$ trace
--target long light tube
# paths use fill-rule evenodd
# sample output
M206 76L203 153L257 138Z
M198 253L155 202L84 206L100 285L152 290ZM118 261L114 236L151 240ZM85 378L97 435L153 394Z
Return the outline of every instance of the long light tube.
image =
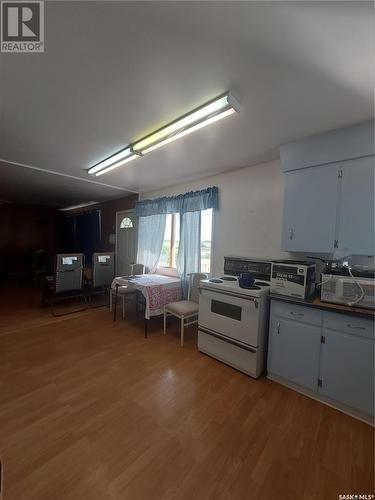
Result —
M139 141L133 144L133 150L142 154L147 153L159 147L196 130L227 116L232 113L238 111L238 104L229 93L204 105L181 118L162 128Z
M59 211L68 211L76 209L83 208L89 206L98 204L99 202L94 201L90 201L90 202L80 204L66 207L64 208L60 208Z
M112 170L140 156L135 154L130 147L129 147L113 155L105 160L90 168L88 171L89 174L99 176Z
M229 92L196 109L162 128L138 141L121 151L88 169L88 173L98 176L117 168L134 159L139 157L175 140L239 111L238 103Z
M140 155L136 154L133 153L132 156L130 156L127 158L108 167L103 170L99 171L94 175L99 176L106 173L127 163L135 159L140 157Z
M163 140L160 142L155 143L143 150L142 149L142 154L146 154L162 146L182 137L186 135L202 128L236 112L234 109L229 109L209 118L202 122L196 124Z

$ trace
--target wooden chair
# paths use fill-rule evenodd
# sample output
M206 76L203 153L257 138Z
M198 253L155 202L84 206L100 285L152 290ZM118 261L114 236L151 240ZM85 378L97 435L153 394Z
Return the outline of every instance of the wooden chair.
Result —
M166 334L167 322L167 317L171 315L178 318L180 320L181 342L182 347L184 343L184 328L198 321L199 299L199 284L202 279L206 279L208 275L201 273L193 273L189 275L189 282L188 299L170 303L164 306L164 335Z

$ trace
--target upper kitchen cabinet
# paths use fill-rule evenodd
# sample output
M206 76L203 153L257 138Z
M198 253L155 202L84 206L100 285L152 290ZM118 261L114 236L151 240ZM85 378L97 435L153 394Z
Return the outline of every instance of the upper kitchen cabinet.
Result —
M285 194L282 245L284 251L295 251L326 253L333 253L336 249L343 253L361 255L374 255L374 152L373 137L374 123L370 121L356 126L329 132L284 145L280 149L282 167L285 174Z
M325 167L308 168L285 174L285 195L283 229L283 249L292 252L302 251L326 253L332 252L334 248L336 220L338 167L330 164L329 168Z
M367 157L343 162L340 172L341 184L341 196L339 216L339 223L337 240L338 249L349 254L357 254L374 255L374 184L374 157Z
M357 158L374 155L374 121L370 120L361 124L349 127L334 130L312 136L282 145L280 149L281 165L284 172L297 170L318 165L327 165L331 163Z

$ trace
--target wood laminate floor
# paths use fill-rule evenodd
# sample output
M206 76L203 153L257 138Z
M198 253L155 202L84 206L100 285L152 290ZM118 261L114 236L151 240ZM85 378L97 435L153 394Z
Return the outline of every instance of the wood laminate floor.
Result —
M39 309L30 292L11 294L3 291L1 295L0 334L0 455L3 465L3 500L167 500L171 499L218 500L337 500L340 493L374 494L374 433L371 427L346 415L263 378L254 380L198 352L194 327L188 330L185 348L179 348L178 325L172 325L164 338L160 321L151 322L148 340L143 339L143 322L130 314L129 320L113 323L108 309L98 309L58 319L51 318L47 310Z

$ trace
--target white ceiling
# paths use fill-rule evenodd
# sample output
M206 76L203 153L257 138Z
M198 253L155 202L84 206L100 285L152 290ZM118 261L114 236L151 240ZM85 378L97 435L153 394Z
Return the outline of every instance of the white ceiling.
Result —
M3 162L0 166L0 199L61 205L115 198L126 195L128 191L144 191L250 165L277 157L279 144L310 134L366 120L373 116L374 60L374 4L369 2L109 2L73 2L47 1L46 6L46 52L42 54L0 54L0 159L36 167L41 171ZM86 169L120 149L226 90L232 90L242 105L240 113L168 145L115 171L94 179L86 174ZM41 169L77 177L83 180L46 173Z

